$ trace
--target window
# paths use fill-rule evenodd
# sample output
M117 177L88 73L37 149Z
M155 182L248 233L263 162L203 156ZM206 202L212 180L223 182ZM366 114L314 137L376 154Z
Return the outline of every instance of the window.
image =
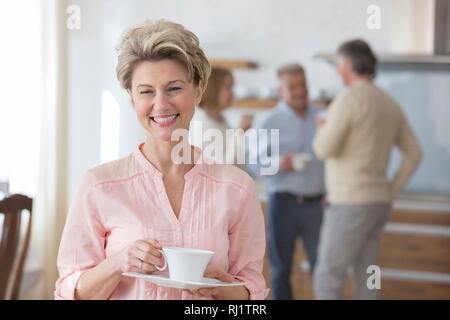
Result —
M0 39L2 39L2 46L0 52L0 68L2 74L0 81L0 181L9 181L10 193L22 193L32 195L36 194L38 167L40 126L43 95L42 84L42 46L40 14L41 2L33 0L0 1Z

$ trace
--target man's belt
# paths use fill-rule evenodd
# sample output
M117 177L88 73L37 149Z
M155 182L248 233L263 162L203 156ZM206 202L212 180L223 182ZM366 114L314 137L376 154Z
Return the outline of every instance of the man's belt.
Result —
M311 196L305 196L291 193L287 192L277 192L276 194L284 197L288 197L293 199L297 201L299 203L308 203L317 202L321 200L324 196L323 194Z

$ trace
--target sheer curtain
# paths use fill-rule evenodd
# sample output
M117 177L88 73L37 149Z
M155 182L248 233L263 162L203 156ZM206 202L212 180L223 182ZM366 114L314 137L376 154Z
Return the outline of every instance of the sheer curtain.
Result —
M58 276L56 265L57 253L67 211L66 199L67 154L66 143L67 137L66 66L66 14L67 2L63 0L40 0L42 23L42 63L43 69L42 88L41 128L39 142L38 179L34 205L32 233L30 245L28 263L38 267L39 277L35 286L26 294L25 298L32 299L54 299L54 286Z

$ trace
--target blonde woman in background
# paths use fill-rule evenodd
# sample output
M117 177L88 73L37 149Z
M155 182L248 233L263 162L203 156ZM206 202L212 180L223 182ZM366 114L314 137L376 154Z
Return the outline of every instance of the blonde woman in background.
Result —
M230 163L238 165L241 169L245 169L245 165L239 162L238 155L238 151L244 151L244 146L243 133L251 127L252 123L252 117L248 115L243 115L238 128L234 132L233 138L235 143L227 139L226 130L231 128L223 114L224 111L232 106L233 98L233 93L232 89L234 80L231 71L227 69L218 67L212 67L211 74L207 87L197 110L191 123L191 138L194 145L205 148L209 140L204 134L210 129L217 129L221 133L223 146L222 147L223 157L218 157L217 160L221 160L225 163ZM201 130L197 127L201 124Z
M210 73L210 66L201 48L197 37L181 25L162 20L134 26L126 31L119 46L117 76L122 86L129 93L136 116L146 134L146 140L128 156L90 169L84 176L69 212L60 245L57 263L60 275L56 285L55 298L66 299L264 299L268 293L262 273L265 244L264 219L255 184L248 174L232 165L212 164L204 159L202 151L189 145L187 136L180 141L172 141L172 134L178 129L188 130L196 106L200 101ZM161 262L160 248L170 246L206 249L215 252L203 276L228 281L241 281L247 284L235 287L222 287L192 291L158 286L141 279L123 276L123 272L152 273ZM181 143L190 153L191 162L176 164L171 156L173 148Z

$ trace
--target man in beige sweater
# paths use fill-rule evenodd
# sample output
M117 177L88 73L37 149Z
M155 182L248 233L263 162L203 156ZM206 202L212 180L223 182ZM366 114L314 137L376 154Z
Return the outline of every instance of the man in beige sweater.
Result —
M329 205L326 209L320 237L318 259L314 277L315 295L317 299L340 299L342 295L342 287L349 270L352 277L355 299L379 299L379 289L367 285L369 275L368 270L369 265L376 265L381 233L390 213L390 204L404 187L416 169L421 159L421 150L417 140L400 106L386 93L371 82L375 74L376 59L369 46L363 40L353 40L342 44L339 48L335 59L337 70L348 89L334 100L327 111L326 120L318 118L319 129L313 143L314 150L319 158L325 160L325 178ZM391 150L396 145L402 153L402 161L392 181L388 180L386 176Z

